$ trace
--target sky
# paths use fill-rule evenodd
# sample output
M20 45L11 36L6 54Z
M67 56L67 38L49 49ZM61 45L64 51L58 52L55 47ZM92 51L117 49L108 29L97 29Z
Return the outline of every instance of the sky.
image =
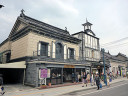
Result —
M100 45L101 48L105 48L105 51L108 52L108 50L113 55L117 55L119 52L124 54L128 56L128 38L125 37L128 37L128 10L127 12L128 4L128 0L0 0L0 4L2 4L6 7L1 8L0 11L0 43L4 41L8 36L17 18L20 14L21 13L21 9L24 9L26 15L41 21L57 27L62 29L66 29L64 28L67 27L67 29L70 33L71 34L84 30L82 24L86 22L86 17L89 22L93 24L92 29L92 30L100 40ZM123 38L127 38L117 43L111 44L108 42L116 41L121 39ZM108 43L110 44L105 44Z

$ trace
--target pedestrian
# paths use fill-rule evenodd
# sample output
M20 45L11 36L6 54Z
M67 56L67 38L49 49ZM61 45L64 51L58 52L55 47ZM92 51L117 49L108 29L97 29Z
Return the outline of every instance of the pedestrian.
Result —
M88 71L87 76L87 81L89 84L90 80L90 73Z
M78 73L76 73L75 76L76 83L78 83Z
M3 96L4 92L5 94L3 84L3 78L1 73L0 75L0 92Z
M75 83L75 73L72 73L72 83Z
M107 75L107 86L110 86L109 81L110 77L109 76L109 72Z
M118 69L117 71L117 78L118 76Z
M127 80L128 78L128 70L126 74L127 74Z
M91 86L93 86L94 82L93 72L92 74L91 72L90 83L91 81Z
M82 78L83 84L84 85L82 86L83 88L85 83L87 88L87 76L86 72L83 72Z
M100 79L98 75L99 74L96 74L95 79L97 87L97 90L99 90L100 84Z

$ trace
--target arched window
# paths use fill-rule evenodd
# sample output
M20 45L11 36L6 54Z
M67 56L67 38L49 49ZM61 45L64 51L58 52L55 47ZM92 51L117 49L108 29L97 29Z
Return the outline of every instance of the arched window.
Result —
M63 58L64 57L63 54L64 56L63 45L61 43L57 43L56 46L56 58Z

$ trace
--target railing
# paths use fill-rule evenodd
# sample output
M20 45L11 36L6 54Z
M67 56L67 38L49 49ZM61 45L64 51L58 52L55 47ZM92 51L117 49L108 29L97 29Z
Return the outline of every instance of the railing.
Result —
M87 61L91 61L89 62L93 61L97 61L98 63L99 59L95 58L83 57L85 58L83 58L79 56L67 54L57 54L56 52L52 52L46 51L48 52L44 51L40 50L41 51L34 51L33 54L33 59L36 59L44 61L48 61L63 62L68 63L68 62L72 63L70 62L77 63L86 63Z

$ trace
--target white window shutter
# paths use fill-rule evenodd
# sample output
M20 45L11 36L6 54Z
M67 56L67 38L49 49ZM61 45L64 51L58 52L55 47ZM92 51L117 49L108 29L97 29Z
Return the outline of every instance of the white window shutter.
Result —
M52 58L55 58L55 51L56 47L55 49L55 44L56 43L52 42Z
M48 47L48 55L50 58L51 49L50 51L51 46L49 44Z
M69 49L68 47L68 60L70 58L70 54Z
M37 54L40 55L41 49L41 42L39 42L38 45L38 49Z
M67 45L64 45L64 59L67 59Z
M74 48L74 59L76 59L76 50Z

